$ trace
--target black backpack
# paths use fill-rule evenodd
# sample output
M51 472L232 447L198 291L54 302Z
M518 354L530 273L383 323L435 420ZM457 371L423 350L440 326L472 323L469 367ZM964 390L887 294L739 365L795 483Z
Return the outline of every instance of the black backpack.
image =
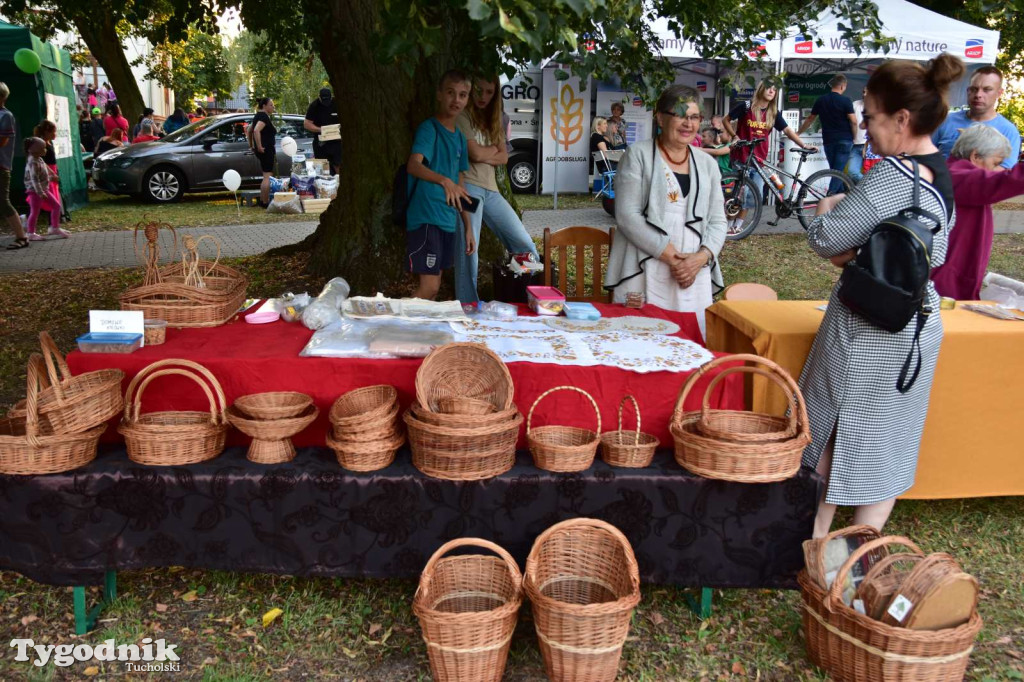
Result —
M414 178L413 186L410 192L408 188L408 178L407 163L403 163L396 170L393 180L392 207L392 219L395 226L407 228L407 211L413 195L419 184L419 180ZM437 152L437 140L439 133L435 128L435 140L433 152L435 159Z
M920 335L933 309L926 304L933 236L941 229L941 219L920 207L920 177L918 161L908 156L913 166L914 178L912 205L878 224L873 230L866 243L859 248L855 259L846 265L840 278L838 298L847 307L873 325L893 333L902 331L917 314L917 321L912 346L899 375L896 388L901 393L906 393L916 381L921 367ZM907 378L915 348L918 352L917 364L908 382Z

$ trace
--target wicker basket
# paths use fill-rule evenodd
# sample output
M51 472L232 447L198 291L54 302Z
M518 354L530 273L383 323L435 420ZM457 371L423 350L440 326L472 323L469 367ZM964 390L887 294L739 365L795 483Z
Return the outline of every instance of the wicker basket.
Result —
M809 576L823 589L827 589L826 575L829 570L826 565L825 552L827 544L831 541L843 538L852 538L862 545L877 538L881 537L877 529L869 525L860 524L846 527L829 533L826 537L809 539L802 543L805 564L805 568ZM881 546L867 557L868 564L873 565L887 555L886 546Z
M310 403L301 414L290 417L274 419L252 419L238 410L237 403L225 412L227 420L240 431L253 439L247 452L247 459L255 463L272 464L288 462L295 458L296 452L290 438L307 427L319 416L319 409Z
M118 429L125 439L129 458L141 464L163 466L178 466L202 462L218 456L224 449L227 424L225 416L226 403L220 383L207 369L197 363L181 359L166 359L151 364L133 378L125 395L125 412ZM185 376L197 383L205 394L209 403L209 412L187 411L170 411L141 414L141 399L145 390L155 378L173 375Z
M477 428L507 423L513 419L518 414L518 410L514 404L510 409L482 415L455 414L440 412L430 412L413 405L413 409L417 419L432 425L443 426L451 428Z
M344 426L334 424L332 429L333 437L338 441L344 443L351 443L366 442L391 438L402 431L399 418L399 410L397 402L387 414L366 421L360 425Z
M709 478L745 483L761 483L782 481L795 475L800 468L803 451L811 439L805 402L799 392L794 393L791 417L796 419L796 435L785 440L769 441L745 441L730 437L726 439L708 436L702 433L700 423L705 410L684 412L683 406L688 394L699 379L721 363L758 357L746 355L732 355L715 359L703 365L687 379L677 398L670 428L675 444L675 458L680 465L695 474ZM703 407L708 404L708 397L717 382L730 373L741 372L753 372L756 368L741 366L724 370L710 382L703 399ZM750 435L755 423L763 423L738 416L736 435ZM711 421L720 428L725 425L725 416L720 416Z
M25 418L8 418L0 420L0 474L26 475L58 473L75 469L92 461L96 456L98 440L106 428L105 423L83 432L67 434L55 434L48 423L40 423L38 410L42 384L45 370L43 360L38 354L33 354L28 362L26 411Z
M571 386L559 386L542 393L532 405L527 418L527 437L530 450L536 465L540 469L555 472L576 472L585 470L591 466L600 442L601 416L597 405L592 396L582 389ZM535 408L544 398L552 393L561 390L575 391L586 397L590 402L597 416L597 431L592 431L582 428L563 426L545 426L532 429L532 418Z
M47 372L39 377L43 389L38 394L37 404L39 424L49 424L54 433L75 433L87 431L112 419L123 409L123 398L120 387L125 373L118 369L104 369L73 376L50 335L44 331L38 335ZM27 416L26 402L21 401L11 410L8 417L24 420Z
M713 438L736 442L776 442L791 439L797 435L798 425L799 405L803 404L802 393L790 374L771 360L752 354L737 354L716 359L707 364L709 369L728 362L743 361L755 363L762 366L747 365L727 368L712 379L703 397L700 418L696 427L701 434ZM739 410L719 410L710 408L710 400L714 387L727 376L734 373L754 374L774 383L784 392L789 404L788 417L781 417L768 414Z
M911 552L901 552L887 555L872 566L857 589L856 598L862 602L866 615L876 620L881 620L882 615L896 593L909 572L907 568L898 571L898 567L910 565L911 567L924 558L924 554Z
M504 362L484 345L473 343L450 343L433 350L423 361L417 372L416 383L417 399L421 408L434 412L444 412L441 406L441 400L456 398L489 402L497 412L512 409L514 389L510 373Z
M455 428L433 425L419 419L420 410L412 408L403 417L407 427L414 466L428 476L448 480L482 480L502 474L515 465L515 448L523 418L516 412L512 419L501 424L472 428Z
M659 442L657 438L649 434L641 433L641 419L639 406L635 398L628 394L621 399L618 409L618 430L604 433L601 437L602 451L602 459L611 466L631 468L642 468L650 465ZM624 431L622 418L623 408L627 400L632 402L636 415L636 431Z
M912 604L901 620L894 617L889 609L883 612L881 620L884 624L917 630L940 630L956 627L967 622L972 614L976 612L978 596L978 583L973 577L963 572L954 558L947 553L933 553L920 560L899 585L898 593L893 599L893 604L900 596ZM928 597L953 585L962 594L955 607L949 605L945 599L939 604L927 604ZM927 615L926 622L922 622L922 615ZM923 608L931 613L923 614Z
M329 414L329 419L334 426L343 428L363 425L368 422L383 418L398 405L397 392L393 386L387 385L375 385L360 388L348 392L339 397L333 404Z
M606 522L584 517L557 523L542 533L534 543L526 563L524 589L531 601L536 630L548 677L552 680L583 680L597 682L615 680L623 644L628 634L632 613L640 598L638 567L630 543L620 531Z
M864 557L883 552L886 545L905 540L901 538L884 537L866 543L853 552L840 569L829 591L825 591L803 571L798 574L803 610L803 626L808 654L814 663L828 671L832 678L841 682L875 682L904 681L955 682L963 679L975 638L983 625L980 616L975 612L967 623L955 628L937 631L917 631L882 623L844 604L840 596L841 588L851 567Z
M247 415L258 420L269 420L284 419L297 416L304 413L313 402L309 395L298 392L263 392L265 393L250 394L239 397L235 400L234 405L242 415Z
M438 401L439 408L442 413L460 415L486 415L494 413L497 411L493 404L487 401L473 398L457 397L448 397Z
M335 452L338 462L343 468L357 472L367 472L379 470L387 467L394 461L397 451L405 441L405 436L400 432L390 438L358 443L344 443L336 441L328 431L326 440L327 446Z
M424 567L413 602L413 609L419 620L428 652L433 679L438 682L497 682L502 679L507 659L510 641L514 632L522 599L522 576L514 560L504 549L489 541L473 538L451 540L436 551ZM475 554L445 555L454 550L468 547L485 549L495 553L498 557Z

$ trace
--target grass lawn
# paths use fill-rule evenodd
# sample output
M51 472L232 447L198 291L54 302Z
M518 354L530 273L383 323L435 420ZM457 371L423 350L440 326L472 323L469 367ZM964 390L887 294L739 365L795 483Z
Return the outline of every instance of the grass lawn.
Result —
M558 209L601 208L601 202L594 200L592 194L560 194L558 196ZM520 194L516 194L515 198L521 210L553 210L553 195Z
M180 645L182 675L191 680L346 679L393 681L429 679L425 650L410 605L416 584L401 580L309 579L171 568L119 573L119 599L105 611L98 629L80 640L91 645L112 637L123 643L159 637ZM625 651L621 680L824 680L826 675L810 666L803 650L797 592L777 590L716 590L713 617L702 622L686 608L687 590L646 584ZM986 623L972 657L967 679L981 682L1024 679L1024 501L1020 498L900 502L887 531L908 536L927 550L951 552L982 585L981 613ZM0 405L7 406L24 394L24 367L40 329L49 329L62 349L70 351L74 339L85 327L87 309L115 306L118 293L141 277L137 270L88 270L0 276ZM839 271L809 253L801 236L756 236L728 246L722 257L727 281L760 281L772 286L785 298L825 298ZM74 642L71 589L38 585L16 574L0 571L0 633L47 643ZM323 282L303 275L303 256L269 258L260 256L229 261L249 274L253 296L275 295L287 289L317 291ZM0 657L0 680L94 679L127 678L123 666L107 663L77 663L69 669L37 669L6 654ZM526 606L513 641L505 680L545 680L528 610ZM992 268L1011 276L1024 277L1024 235L996 236ZM262 615L274 607L285 613L266 630L261 625Z

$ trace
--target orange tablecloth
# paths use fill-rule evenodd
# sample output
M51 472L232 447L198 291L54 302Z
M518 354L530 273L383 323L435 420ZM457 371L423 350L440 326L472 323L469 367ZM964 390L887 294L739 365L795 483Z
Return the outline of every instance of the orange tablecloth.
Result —
M939 356L923 438L915 486L903 497L919 499L957 498L1024 494L1024 442L1019 424L1024 403L1024 322L1002 321L958 308L941 312L945 333ZM754 352L777 363L798 379L824 313L818 309L822 301L735 301L717 303L707 310L707 348L729 353ZM753 410L782 414L787 401L780 391L768 382L759 378L747 385L747 403Z

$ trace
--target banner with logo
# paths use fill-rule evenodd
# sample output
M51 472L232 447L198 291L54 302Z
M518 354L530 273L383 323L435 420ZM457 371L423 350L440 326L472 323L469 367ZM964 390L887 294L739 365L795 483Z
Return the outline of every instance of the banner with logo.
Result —
M566 80L557 80L555 74L557 68L544 68L543 73L542 102L540 128L542 143L542 193L565 192L589 192L589 179L590 159L589 144L591 119L590 104L591 94L589 90L582 91L579 77L571 76Z
M56 124L56 137L53 142L54 151L57 159L68 158L74 154L74 148L72 142L69 98L51 93L45 93L47 117Z
M627 125L626 139L627 145L631 145L638 141L649 139L652 133L652 113L647 108L641 98L634 93L622 90L620 84L605 82L596 82L596 107L595 115L607 118L611 115L611 105L616 102L621 103L624 108L623 118Z

